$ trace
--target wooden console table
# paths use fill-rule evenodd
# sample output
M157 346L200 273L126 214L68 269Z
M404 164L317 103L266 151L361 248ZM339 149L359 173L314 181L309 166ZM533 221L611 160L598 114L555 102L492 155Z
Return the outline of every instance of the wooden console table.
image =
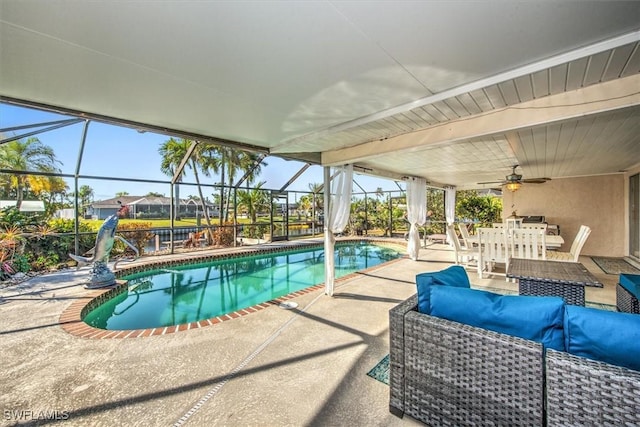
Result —
M585 306L585 286L604 287L581 263L511 258L509 262L507 277L518 279L520 295L561 296L567 304Z

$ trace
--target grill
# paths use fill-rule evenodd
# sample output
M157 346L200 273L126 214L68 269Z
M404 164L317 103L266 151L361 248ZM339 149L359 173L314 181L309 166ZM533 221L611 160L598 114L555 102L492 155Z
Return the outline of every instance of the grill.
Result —
M525 223L545 223L545 216L525 216L522 218L522 222Z
M526 216L522 217L522 223L546 223L546 218L542 214L537 216ZM547 224L547 234L552 235L560 235L560 229L559 225L551 224Z

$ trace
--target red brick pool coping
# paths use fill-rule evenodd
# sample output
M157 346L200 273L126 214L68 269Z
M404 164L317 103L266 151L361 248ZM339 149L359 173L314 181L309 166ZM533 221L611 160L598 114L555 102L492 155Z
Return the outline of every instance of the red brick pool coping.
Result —
M119 288L127 286L125 281L119 280L116 286L109 288L88 290L86 295L79 298L63 311L59 319L59 323L65 331L74 336L91 339L103 339L136 338L168 334L215 325L225 321L232 320L273 306L277 306L293 298L324 289L324 283L312 286L286 295L278 298L216 317L178 325L145 329L125 330L106 330L93 327L83 321L84 311L93 301L102 296L106 297L110 294L118 293ZM368 272L401 260L406 257L401 257L361 271L352 273L335 280L338 283L356 277L364 271ZM166 266L166 261L145 265L146 268ZM209 256L196 259L191 261L205 261L213 258ZM267 252L276 252L280 250L272 250L268 251L256 251L255 254ZM118 273L128 273L130 269L126 269ZM250 254L244 253L244 257ZM229 258L225 254L224 258Z

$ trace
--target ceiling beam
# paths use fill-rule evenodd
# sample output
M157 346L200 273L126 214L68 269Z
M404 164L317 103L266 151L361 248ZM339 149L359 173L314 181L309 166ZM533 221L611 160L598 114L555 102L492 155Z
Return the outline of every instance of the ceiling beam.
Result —
M402 151L417 151L427 147L485 136L499 134L513 130L547 124L614 110L640 105L640 73L631 76L571 91L545 97L480 114L451 121L383 140L377 140L355 146L329 151L322 153L322 166L329 166L357 162L386 155L388 153Z
M405 181L409 178L415 175L405 175L383 169L375 168L354 164L354 173L372 176L378 178L382 178L389 179L395 181ZM446 184L427 180L427 184L429 187L440 188L444 188L450 184Z
M285 147L303 141L313 140L387 118L418 108L507 81L544 70L579 59L584 58L631 43L640 42L640 31L633 32L564 53L518 68L446 90L392 108L338 124L290 139L281 145ZM280 147L274 147L272 151L277 152Z

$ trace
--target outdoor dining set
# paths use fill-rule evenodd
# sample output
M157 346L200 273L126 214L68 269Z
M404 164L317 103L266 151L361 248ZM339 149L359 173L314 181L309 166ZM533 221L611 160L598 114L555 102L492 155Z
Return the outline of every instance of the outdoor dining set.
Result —
M547 233L547 224L526 224L516 219L508 219L503 223L496 223L491 227L478 228L475 235L470 235L465 224L458 224L462 242L461 244L453 224L447 226L447 236L455 250L455 261L457 265L475 266L479 278L497 274L513 280L518 279L519 293L525 295L554 295L561 296L573 304L584 305L584 286L602 287L601 283L578 262L579 255L591 231L590 227L582 224L568 252L558 251L564 242L563 236ZM500 271L496 269L497 264L505 267Z

